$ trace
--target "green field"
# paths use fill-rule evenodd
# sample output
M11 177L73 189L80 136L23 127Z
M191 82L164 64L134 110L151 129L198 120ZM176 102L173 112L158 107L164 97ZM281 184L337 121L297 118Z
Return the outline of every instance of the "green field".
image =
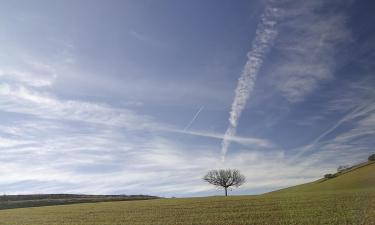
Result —
M172 224L196 224L219 225L223 224L238 225L244 224L265 225L299 225L303 224L312 225L325 224L348 225L375 225L375 163L360 166L359 167L328 180L323 179L307 184L297 186L262 195L256 196L211 197L201 198L171 199L160 199L143 201L111 202L81 204L4 210L0 210L0 224L9 225L61 225L65 224L84 225L155 224L165 225Z

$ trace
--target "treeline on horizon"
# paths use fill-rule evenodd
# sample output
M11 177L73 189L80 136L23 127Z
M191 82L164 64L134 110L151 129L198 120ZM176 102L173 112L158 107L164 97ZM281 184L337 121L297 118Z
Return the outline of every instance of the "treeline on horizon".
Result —
M30 207L46 206L55 205L60 205L80 203L90 203L112 201L121 201L144 200L155 199L160 198L156 196L142 195L94 195L72 194L41 194L19 195L5 195L0 196L0 210L3 209L21 208Z

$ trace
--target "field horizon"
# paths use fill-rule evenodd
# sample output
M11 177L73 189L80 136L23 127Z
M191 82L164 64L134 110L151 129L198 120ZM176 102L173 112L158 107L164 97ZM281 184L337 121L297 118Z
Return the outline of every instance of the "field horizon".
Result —
M325 178L312 182L290 187L259 195L194 197L188 198L166 198L141 201L137 200L131 201L124 201L74 204L15 209L0 210L0 224L13 225L29 225L72 224L77 225L96 224L100 225L111 224L158 224L162 225L173 224L206 224L219 225L230 224L247 225L276 224L280 225L303 224L316 225L320 224L341 225L350 225L354 224L363 225L375 225L375 162L366 162L339 173L333 178Z

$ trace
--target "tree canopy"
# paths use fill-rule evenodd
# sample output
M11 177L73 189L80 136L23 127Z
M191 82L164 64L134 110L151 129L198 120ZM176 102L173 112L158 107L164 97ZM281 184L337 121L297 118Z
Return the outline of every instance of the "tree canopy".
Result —
M212 170L207 173L203 178L203 180L207 182L216 186L224 188L225 192L225 196L227 196L227 189L231 187L238 187L245 183L245 176L241 174L239 170L235 169L221 169L219 170Z

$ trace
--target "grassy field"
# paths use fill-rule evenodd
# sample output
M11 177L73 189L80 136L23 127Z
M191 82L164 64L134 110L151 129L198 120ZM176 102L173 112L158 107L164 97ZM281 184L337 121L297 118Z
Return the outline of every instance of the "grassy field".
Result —
M324 224L347 225L375 225L375 164L373 163L356 169L329 180L321 180L311 183L297 186L262 195L256 196L211 197L203 198L173 199L161 199L142 201L120 202L110 202L55 206L4 210L0 210L0 224L9 225L61 225L65 224L74 225L86 225L155 224L166 225L171 224L240 225L244 224L265 225L299 225L303 224L312 225Z

